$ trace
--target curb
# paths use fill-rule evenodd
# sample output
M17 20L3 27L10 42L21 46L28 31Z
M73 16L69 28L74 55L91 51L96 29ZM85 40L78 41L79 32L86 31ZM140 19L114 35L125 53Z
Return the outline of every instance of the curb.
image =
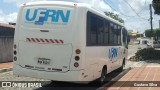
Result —
M11 71L14 69L12 68L2 68L4 69L0 69L0 73Z
M114 84L113 82L118 80L123 76L130 70L131 70L131 67L128 68L122 72L117 76L114 78L109 82L100 87L101 88L95 89L98 90L104 90L104 87L105 89L107 85L108 86Z

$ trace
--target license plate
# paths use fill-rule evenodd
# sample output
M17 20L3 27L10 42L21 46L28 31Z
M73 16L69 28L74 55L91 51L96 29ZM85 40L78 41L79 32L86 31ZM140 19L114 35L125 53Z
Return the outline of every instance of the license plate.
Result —
M49 65L51 60L47 58L38 58L37 64L38 62L38 64Z

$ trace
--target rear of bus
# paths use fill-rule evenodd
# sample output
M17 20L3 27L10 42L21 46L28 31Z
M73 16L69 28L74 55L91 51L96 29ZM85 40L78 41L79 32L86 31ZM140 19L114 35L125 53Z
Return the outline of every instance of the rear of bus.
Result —
M61 81L79 81L83 80L81 75L85 72L82 69L82 61L78 59L83 59L83 57L81 57L83 53L81 50L83 46L83 41L85 37L80 37L84 33L81 33L79 28L84 26L78 25L81 21L79 19L78 23L77 20L76 16L80 14L77 10L76 5L77 4L71 3L66 3L65 1L65 5L63 5L59 2L45 1L40 1L42 2L29 3L22 5L19 11L16 28L14 42L14 63L13 72L15 75L32 77L52 80ZM83 18L83 15L81 14L82 18ZM81 42L78 41L81 40Z

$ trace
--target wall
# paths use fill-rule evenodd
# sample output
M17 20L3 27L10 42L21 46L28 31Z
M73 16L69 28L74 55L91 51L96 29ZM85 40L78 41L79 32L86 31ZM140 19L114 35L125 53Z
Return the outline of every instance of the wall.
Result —
M14 60L13 59L13 37L0 37L0 64L2 62L6 62Z
M5 62L13 61L13 44L14 32L14 28L4 27L5 26L0 26L0 63Z

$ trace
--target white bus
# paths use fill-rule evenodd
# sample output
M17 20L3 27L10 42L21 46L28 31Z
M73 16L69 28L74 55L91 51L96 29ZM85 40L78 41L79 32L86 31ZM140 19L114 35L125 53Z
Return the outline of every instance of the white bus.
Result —
M108 17L103 13L101 13L90 6L86 4L80 3L69 2L57 1L41 1L37 2L26 3L21 5L18 16L15 33L14 44L14 59L13 74L21 76L26 76L38 78L59 81L70 82L74 82L79 81L80 84L82 80L83 81L88 82L95 80L99 78L100 82L103 82L106 77L106 75L112 71L117 69L122 70L127 58L128 49L127 45L128 45L127 35L127 31L124 26L120 23Z

